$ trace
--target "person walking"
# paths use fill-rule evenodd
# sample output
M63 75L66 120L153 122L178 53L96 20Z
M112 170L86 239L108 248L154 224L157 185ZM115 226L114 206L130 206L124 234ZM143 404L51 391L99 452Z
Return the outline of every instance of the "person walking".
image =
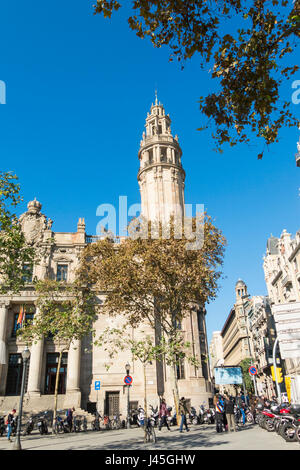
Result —
M189 432L189 428L188 428L186 416L188 413L188 409L186 403L186 401L184 397L182 397L179 402L179 414L181 415L180 432L181 434L183 431L183 426L185 426L186 431Z
M215 407L216 421L216 431L219 433L223 431L224 419L224 406L221 397L219 397Z
M165 425L166 425L169 431L171 431L169 426L167 418L170 414L170 413L167 407L165 399L162 399L160 407L159 416L160 420L159 427L159 431L161 431L162 426Z
M14 417L15 417L16 409L13 409L8 415L6 420L7 430L7 438L10 442L11 441L11 437L10 437L12 432L12 428Z
M72 409L70 407L67 411L67 423L69 427L71 433L72 429L73 417L73 413L75 410L74 406Z
M224 412L226 416L228 427L228 431L230 432L234 431L235 432L237 431L236 426L235 418L234 413L234 403L232 399L227 395L225 395Z

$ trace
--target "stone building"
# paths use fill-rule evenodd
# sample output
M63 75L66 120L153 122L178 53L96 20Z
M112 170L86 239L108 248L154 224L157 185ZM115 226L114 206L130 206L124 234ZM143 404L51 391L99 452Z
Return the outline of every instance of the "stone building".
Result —
M266 254L264 257L263 266L267 288L273 314L279 311L286 317L286 322L289 322L292 314L294 319L291 326L294 333L297 333L300 338L300 231L297 232L294 238L284 229L279 238L272 236L268 239ZM296 343L296 349L293 351L292 358L289 353L285 361L286 374L291 376L300 375L300 356L299 347ZM283 342L279 341L279 346L288 349L289 345L289 340ZM297 328L295 322L299 322ZM292 349L292 343L290 340L290 346Z
M260 296L254 296L247 301L246 302L244 307L248 324L248 328L251 347L251 354L253 359L252 364L256 366L257 372L256 380L257 390L259 395L263 394L268 396L270 398L276 394L274 383L272 378L271 367L273 363L273 359L272 355L273 351L273 347L276 337L276 333L275 324L268 297ZM277 365L280 366L280 358L277 354Z
M210 364L211 376L215 375L214 374L214 368L217 367L224 365L224 360L223 355L224 357L223 348L223 343L221 333L221 331L214 331L212 334L212 338L209 347Z
M235 287L236 301L227 318L221 332L222 339L223 343L224 365L229 366L239 365L242 360L249 357L250 354L249 349L249 344L247 332L247 326L244 308L244 301L243 297L247 296L247 286L240 278L237 282Z
M81 252L87 244L97 241L99 237L88 235L85 229L85 222L83 218L79 219L76 231L65 233L52 231L53 221L41 212L42 206L36 199L28 203L28 210L19 218L27 240L40 252L39 264L26 272L26 285L19 294L0 297L0 349L2 356L0 363L0 411L4 412L18 405L22 376L21 353L25 346L20 339L16 338L17 318L21 308L25 310L27 319L37 314L35 303L36 297L32 282L35 278L39 279L48 278L72 282ZM92 344L91 338L85 338L81 341L77 341L64 356L60 372L58 409L73 406L89 411L97 411L111 415L121 412L123 420L127 416L127 389L124 384L126 363L130 364L130 374L133 378L133 384L130 388L130 405L133 409L139 404L143 404L144 379L142 366L138 361L133 361L129 351L122 351L116 360L111 362L109 370L105 367L109 361L108 355ZM139 152L140 166L138 177L141 192L142 214L148 219L167 220L171 214L178 216L184 214L184 185L185 175L181 162L182 153L177 137L173 138L170 127L170 117L166 114L163 106L156 101L146 119L146 128ZM193 306L180 326L191 343L192 350L201 365L197 368L184 361L177 368L179 394L184 396L196 407L211 397L211 384L208 363L208 350L204 306ZM50 339L45 338L32 345L30 360L26 381L25 410L40 410L52 408L58 357L57 345ZM166 364L153 362L146 371L148 403L156 406L159 402L159 396L164 396L169 404L174 405L173 392L170 383L170 370ZM94 326L98 336L112 322L111 318L100 315ZM136 338L142 337L141 331L132 330L131 335ZM99 295L99 302L103 301L106 293ZM148 330L154 341L156 332ZM95 381L100 382L100 390L96 390ZM120 239L116 237L115 242L119 243Z

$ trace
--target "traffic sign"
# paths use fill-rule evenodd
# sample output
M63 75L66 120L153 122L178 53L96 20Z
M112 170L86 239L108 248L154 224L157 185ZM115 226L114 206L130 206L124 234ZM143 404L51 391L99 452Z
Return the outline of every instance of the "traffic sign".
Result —
M101 382L99 381L95 381L95 389L96 391L100 390L100 388Z
M249 369L249 374L253 376L256 375L257 375L257 370L255 366L250 366Z
M127 375L126 377L125 375L124 381L126 385L131 385L133 380L131 376Z

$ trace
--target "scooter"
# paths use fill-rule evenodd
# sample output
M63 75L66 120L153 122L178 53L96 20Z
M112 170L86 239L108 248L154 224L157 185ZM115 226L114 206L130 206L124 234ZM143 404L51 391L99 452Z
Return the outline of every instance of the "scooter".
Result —
M91 424L93 432L94 431L100 431L100 416L97 412L95 415L95 417Z
M38 418L37 424L37 428L39 432L41 435L48 434L48 427L46 417L47 412L46 412Z
M6 429L4 417L0 417L0 436L2 437L5 432Z
M191 407L191 412L190 410L189 416L190 424L199 424L199 419L195 408L193 407Z
M25 426L25 428L23 432L23 435L27 435L31 434L32 430L33 432L34 426L34 420L32 416L30 416Z

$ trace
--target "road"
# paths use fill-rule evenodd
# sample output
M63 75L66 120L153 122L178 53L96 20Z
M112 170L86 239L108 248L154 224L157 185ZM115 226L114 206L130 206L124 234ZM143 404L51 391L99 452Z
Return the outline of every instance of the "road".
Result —
M291 450L300 450L300 446L299 442L289 443L286 442L274 432L270 433L257 426L252 426L248 425L244 428L235 433L216 433L214 425L206 426L191 426L191 431L180 434L178 428L171 428L170 432L164 427L161 432L157 431L157 441L156 445L143 443L143 430L135 428L128 430L105 431L95 432L89 431L85 433L81 432L77 434L63 434L57 435L41 436L35 433L33 435L21 438L22 449L27 450L102 450L110 451L117 450L166 450L170 451L181 450ZM9 450L13 448L13 443L8 442L5 436L0 439L0 450Z

